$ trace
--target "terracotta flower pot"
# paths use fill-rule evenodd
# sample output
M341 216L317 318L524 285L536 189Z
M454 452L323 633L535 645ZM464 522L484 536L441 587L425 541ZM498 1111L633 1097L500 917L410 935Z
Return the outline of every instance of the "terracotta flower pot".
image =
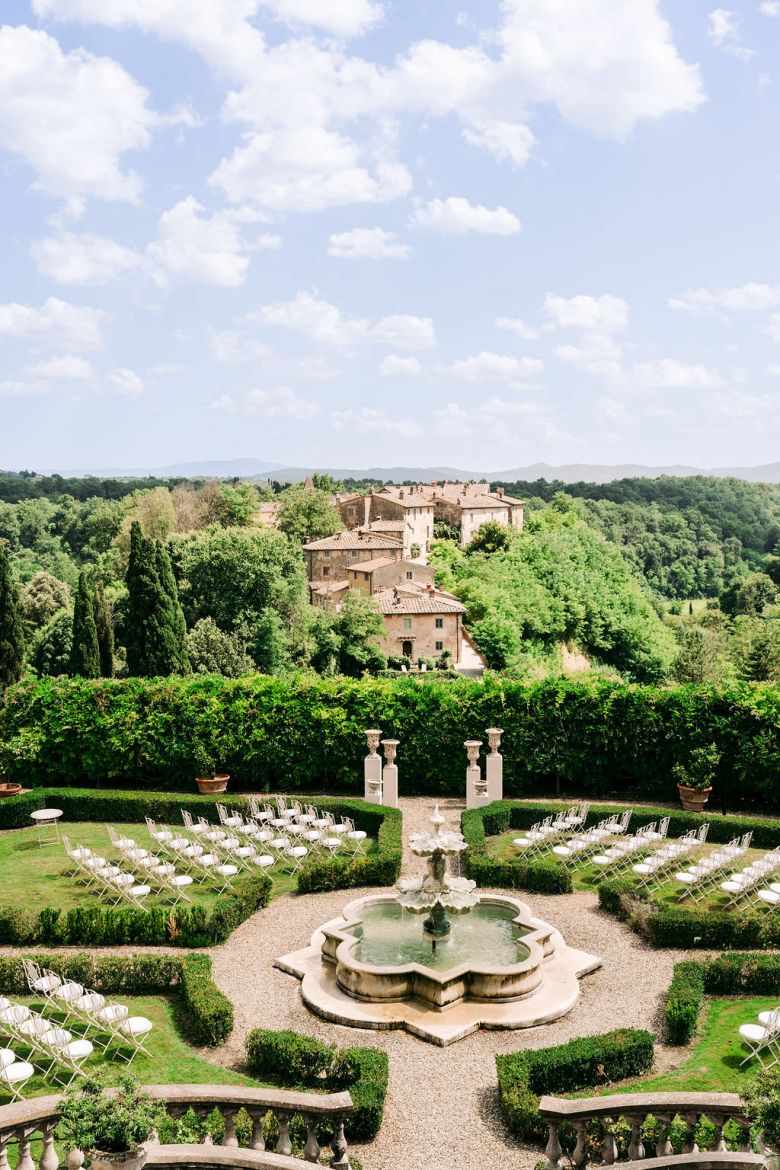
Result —
M11 797L17 795L21 790L21 784L15 783L0 783L0 798L7 797Z
M148 1150L144 1145L133 1150L120 1153L107 1152L98 1150L90 1151L90 1161L92 1170L141 1170L148 1158Z
M684 810L694 812L701 812L708 801L708 797L712 790L711 786L704 788L694 788L679 784L677 786L681 803Z
M217 795L225 792L230 778L229 774L219 774L209 777L196 777L196 781L200 794L205 795Z

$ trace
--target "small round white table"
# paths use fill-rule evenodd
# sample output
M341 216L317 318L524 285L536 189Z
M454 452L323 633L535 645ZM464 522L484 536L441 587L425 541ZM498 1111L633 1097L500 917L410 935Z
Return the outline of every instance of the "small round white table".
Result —
M52 808L45 808L31 813L31 818L35 824L37 832L38 843L41 848L44 844L55 840L59 844L59 821L63 814L63 810ZM52 826L54 827L55 836L46 838L43 833L46 828Z

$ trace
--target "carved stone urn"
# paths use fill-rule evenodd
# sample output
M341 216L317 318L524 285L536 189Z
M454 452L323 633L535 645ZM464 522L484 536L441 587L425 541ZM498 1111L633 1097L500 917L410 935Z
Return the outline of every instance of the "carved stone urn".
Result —
M387 765L392 765L395 759L398 746L400 741L396 739L385 739L381 741L381 743L384 750L385 759Z
M373 729L366 729L365 733L367 741L369 756L374 757L378 755L377 749L379 745L382 732L381 729L371 728Z
M503 729L499 728L487 728L486 732L491 753L491 755L498 755Z
M467 753L469 764L472 767L477 766L479 759L479 752L482 746L482 741L470 740L464 743Z

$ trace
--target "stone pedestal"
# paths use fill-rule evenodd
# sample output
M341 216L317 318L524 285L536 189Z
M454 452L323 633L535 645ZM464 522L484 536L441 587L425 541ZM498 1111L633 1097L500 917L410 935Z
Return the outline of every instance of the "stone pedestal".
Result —
M486 760L486 777L488 796L490 802L503 799L503 758L499 751L502 729L490 727L487 731L488 740L491 751Z
M466 741L464 745L466 749L469 763L466 773L466 805L467 809L482 807L488 803L487 783L482 775L479 763L479 751L482 745L481 741Z
M388 739L382 741L386 761L382 770L382 805L389 807L398 808L398 769L394 762L399 741Z
M381 733L381 729L366 729L366 734L369 753L364 760L364 799L368 802L376 804L382 804L382 760L376 750L379 744Z

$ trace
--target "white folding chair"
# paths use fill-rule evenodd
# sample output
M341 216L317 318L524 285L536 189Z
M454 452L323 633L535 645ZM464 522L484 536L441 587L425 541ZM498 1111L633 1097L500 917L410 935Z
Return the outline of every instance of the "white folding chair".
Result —
M749 1050L748 1054L741 1063L741 1067L755 1057L765 1070L777 1063L778 1057L774 1054L780 1032L780 1008L776 1008L770 1012L765 1024L746 1023L739 1027L739 1035ZM773 1059L766 1059L771 1055Z

